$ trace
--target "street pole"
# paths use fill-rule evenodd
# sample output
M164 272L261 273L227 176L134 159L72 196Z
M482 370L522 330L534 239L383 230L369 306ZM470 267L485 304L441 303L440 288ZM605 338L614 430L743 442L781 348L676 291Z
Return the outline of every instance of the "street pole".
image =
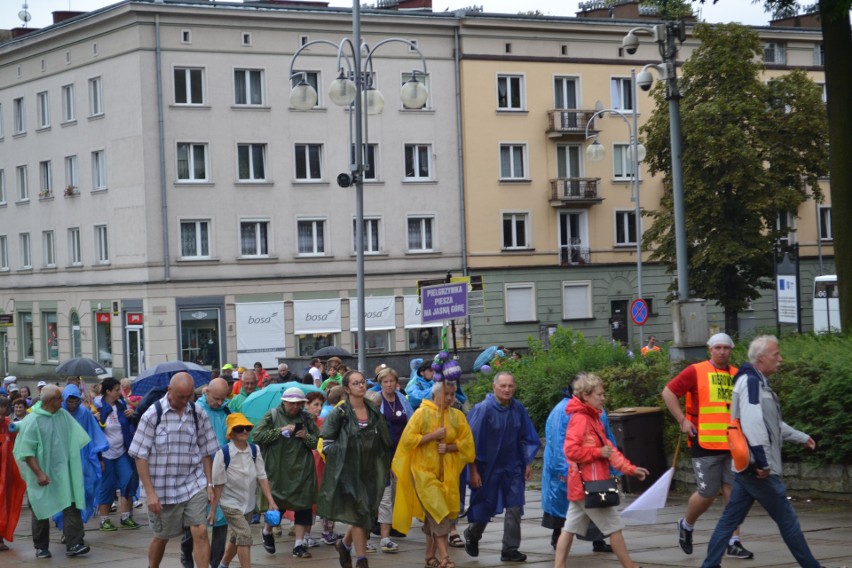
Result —
M355 73L356 96L354 102L354 132L355 143L354 154L356 171L354 172L355 184L355 205L356 284L358 320L356 334L358 370L366 374L366 354L365 331L366 318L365 303L365 276L363 218L363 110L364 73L361 67L361 46L360 5L359 0L353 0L352 17L354 52L353 57Z
M642 230L641 211L639 189L639 166L638 117L638 101L637 96L636 73L635 68L631 68L631 84L633 104L632 119L633 124L632 131L632 169L633 173L632 177L635 202L636 230L637 278L637 297L644 300L643 293L642 268ZM644 335L643 326L638 326L640 349L644 344Z

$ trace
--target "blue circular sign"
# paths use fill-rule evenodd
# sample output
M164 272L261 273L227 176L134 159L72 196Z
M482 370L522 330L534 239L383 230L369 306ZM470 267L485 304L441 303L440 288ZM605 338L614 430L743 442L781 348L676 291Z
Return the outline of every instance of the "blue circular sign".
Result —
M636 299L631 304L630 309L630 313L633 323L639 326L645 325L649 316L648 304L642 299Z

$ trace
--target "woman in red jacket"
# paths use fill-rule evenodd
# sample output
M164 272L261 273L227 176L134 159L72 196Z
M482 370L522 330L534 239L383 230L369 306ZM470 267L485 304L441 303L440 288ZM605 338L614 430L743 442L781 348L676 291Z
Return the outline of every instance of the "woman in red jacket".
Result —
M605 536L610 536L613 550L624 568L637 568L629 556L622 533L623 525L616 507L586 509L582 481L603 480L610 477L609 465L626 474L635 476L641 480L648 476L648 470L634 465L615 449L607 438L603 424L600 418L605 397L601 378L589 373L580 373L574 384L574 396L566 407L566 413L571 415L564 444L564 452L569 463L568 492L569 506L566 521L556 547L555 568L565 568L574 534L586 534L590 520L594 522Z

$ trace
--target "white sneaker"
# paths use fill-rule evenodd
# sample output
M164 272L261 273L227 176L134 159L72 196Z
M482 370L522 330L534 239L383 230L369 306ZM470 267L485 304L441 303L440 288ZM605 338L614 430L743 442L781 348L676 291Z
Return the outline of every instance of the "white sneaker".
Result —
M306 535L304 538L304 543L307 548L310 548L319 547L320 543L310 535Z

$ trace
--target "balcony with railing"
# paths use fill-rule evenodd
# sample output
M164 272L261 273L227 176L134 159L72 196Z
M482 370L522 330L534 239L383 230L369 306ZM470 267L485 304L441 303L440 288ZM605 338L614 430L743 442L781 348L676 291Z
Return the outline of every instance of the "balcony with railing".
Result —
M591 262L590 249L580 244L573 244L569 245L562 245L559 250L560 258L560 266L578 266L592 263Z
M557 109L548 111L548 124L547 133L550 138L564 138L585 139L587 124L590 132L596 132L594 118L592 118L596 111L592 110L564 109Z
M602 202L603 198L599 196L598 191L600 178L587 178L571 177L569 178L559 178L550 180L551 189L550 198L551 205L555 207L560 207L568 205L575 206L591 206Z

